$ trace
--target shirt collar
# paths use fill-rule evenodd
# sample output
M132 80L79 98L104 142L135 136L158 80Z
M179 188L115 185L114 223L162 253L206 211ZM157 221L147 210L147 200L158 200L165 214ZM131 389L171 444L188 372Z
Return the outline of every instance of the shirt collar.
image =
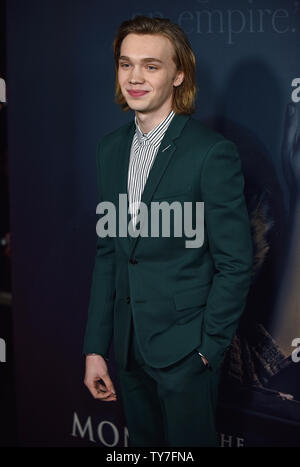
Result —
M154 146L158 146L161 142L168 127L176 113L172 110L171 111L163 121L162 121L155 127L152 130L145 134L142 132L138 124L136 116L135 117L136 133L139 145L146 144L151 144Z

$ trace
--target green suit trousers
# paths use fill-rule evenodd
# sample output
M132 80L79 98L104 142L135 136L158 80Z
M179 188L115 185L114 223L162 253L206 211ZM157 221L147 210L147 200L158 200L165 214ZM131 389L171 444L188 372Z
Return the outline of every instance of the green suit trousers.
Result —
M131 329L126 367L122 368L117 365L117 370L123 407L129 433L129 446L150 446L154 447L171 446L188 446L216 447L220 445L219 435L216 429L216 413L219 383L220 379L220 365L213 368L206 366L195 349L184 357L173 364L162 368L154 368L146 364L139 350L133 325L133 320L131 320Z

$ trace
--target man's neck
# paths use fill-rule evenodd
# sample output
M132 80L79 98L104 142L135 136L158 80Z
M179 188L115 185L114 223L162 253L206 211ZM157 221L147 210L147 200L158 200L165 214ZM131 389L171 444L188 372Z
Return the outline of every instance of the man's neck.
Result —
M147 133L149 132L158 125L168 116L172 109L173 108L168 108L170 109L162 109L159 111L154 113L147 113L135 112L138 124L140 128L143 133Z

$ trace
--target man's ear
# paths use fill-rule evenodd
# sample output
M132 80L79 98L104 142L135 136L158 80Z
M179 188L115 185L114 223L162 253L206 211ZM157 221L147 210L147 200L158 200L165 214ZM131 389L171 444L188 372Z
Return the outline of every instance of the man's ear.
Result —
M174 80L173 85L174 86L176 87L181 85L184 80L184 72L182 71L178 71Z

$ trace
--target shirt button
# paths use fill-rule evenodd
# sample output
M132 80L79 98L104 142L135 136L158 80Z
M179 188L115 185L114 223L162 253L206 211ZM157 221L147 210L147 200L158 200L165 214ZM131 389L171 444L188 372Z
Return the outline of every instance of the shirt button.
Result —
M138 262L136 259L132 258L128 261L132 264L137 264Z

